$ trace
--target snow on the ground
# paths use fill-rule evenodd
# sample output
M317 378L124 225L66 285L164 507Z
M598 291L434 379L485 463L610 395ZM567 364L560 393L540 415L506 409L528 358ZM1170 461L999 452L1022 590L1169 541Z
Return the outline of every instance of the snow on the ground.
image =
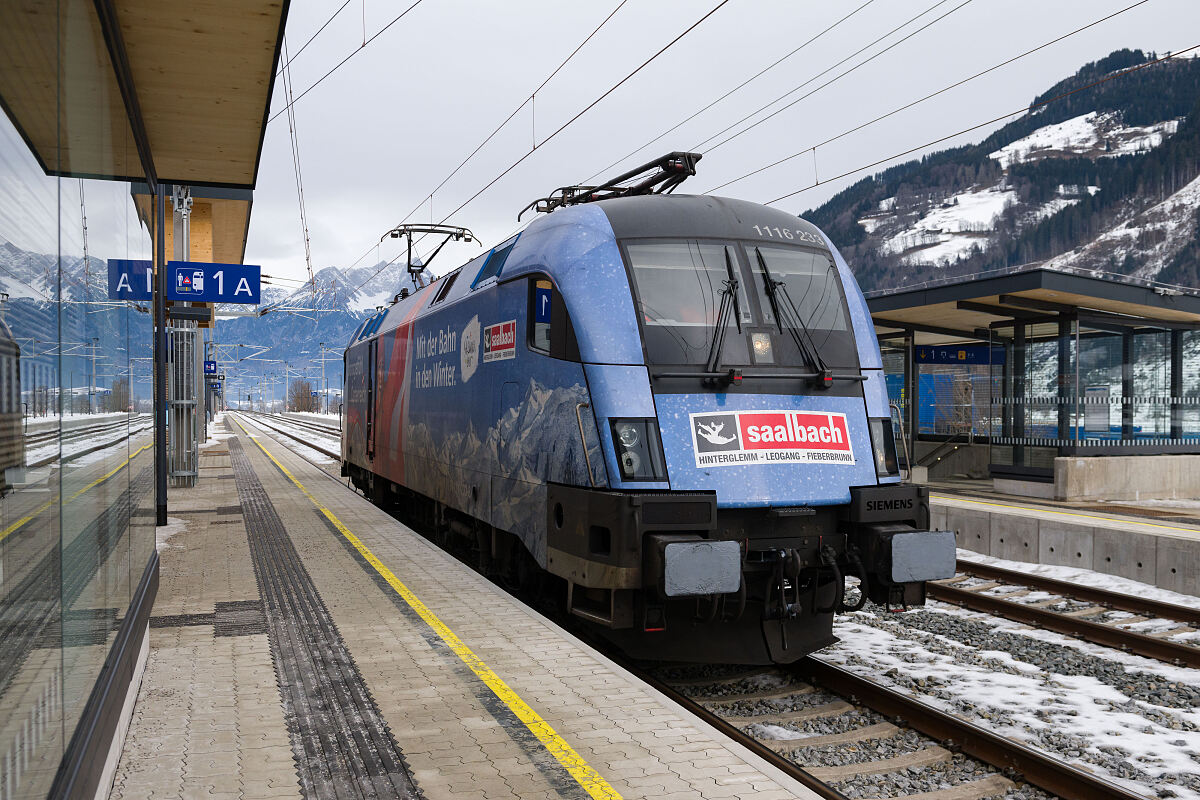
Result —
M271 425L295 434L311 441L315 444L328 449L333 452L340 452L340 444L338 440L323 436L309 428L301 428L290 424L276 417L271 420ZM276 440L295 453L317 465L330 465L338 462L321 452L285 436L279 436ZM264 427L268 434L275 433L271 429Z
M989 154L1004 170L1017 163L1051 157L1082 156L1094 158L1120 156L1149 150L1160 145L1166 137L1174 134L1178 128L1179 120L1168 120L1147 126L1121 126L1121 116L1118 112L1090 113L1059 123L1042 127L1025 137Z
M989 729L1038 747L1040 737L1057 742L1068 736L1075 740L1083 757L1067 759L1104 775L1103 761L1118 747L1138 769L1156 778L1165 774L1190 775L1197 770L1196 754L1200 752L1200 733L1168 727L1175 721L1183 725L1200 725L1200 711L1155 707L1129 697L1108 684L1092 677L1048 673L1005 652L979 651L943 636L934 637L954 650L983 657L978 663L925 649L899 625L884 624L884 629L859 622L861 613L839 617L834 631L843 641L816 656L887 685L897 685L892 676L903 676L906 689L920 680L921 700L957 715L979 716ZM997 629L1079 647L1075 640L996 620ZM1200 682L1200 671L1175 668L1141 659L1163 672L1165 681ZM1200 800L1200 794L1171 783L1177 797ZM958 613L963 610L935 603L930 610ZM1133 788L1144 789L1144 785L1122 781ZM1137 713L1142 708L1154 710L1152 715Z
M987 247L987 235L993 230L995 220L1008 205L1016 201L1015 191L992 188L969 191L955 195L927 213L917 222L884 242L880 247L880 254L903 254L901 261L907 264L924 263L951 264L966 256L976 247Z
M334 427L340 427L341 423L341 418L339 414L335 413L301 412L289 412L286 416L294 416L301 419L310 419L314 422L330 425Z
M1128 505L1132 507L1148 506L1150 507L1169 508L1194 511L1200 511L1200 500L1190 499L1151 499L1147 500L1141 500L1136 502L1110 501L1119 505Z
M1200 598L1163 589L1130 579L1079 568L1012 561L982 554L960 548L957 552L957 558L983 564L1086 586L1193 608L1200 609Z
M187 528L187 522L182 519L171 517L167 517L167 526L160 526L155 528L156 536L156 550L160 553L164 550L174 546L169 543L170 538L179 533L184 532Z
M1137 251L1144 266L1134 277L1152 278L1193 234L1194 210L1200 203L1200 177L1163 201L1105 232L1084 246L1055 257L1043 265L1048 269L1059 269L1081 266L1081 262L1121 262L1127 253Z

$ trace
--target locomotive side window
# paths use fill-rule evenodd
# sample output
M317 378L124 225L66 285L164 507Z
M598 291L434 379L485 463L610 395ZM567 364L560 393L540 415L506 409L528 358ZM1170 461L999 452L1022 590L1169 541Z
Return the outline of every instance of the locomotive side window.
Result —
M518 238L514 238L494 249L487 259L480 271L472 283L472 288L477 287L483 282L500 274L506 260Z
M529 278L527 341L530 349L559 359L580 361L578 346L571 321L561 294L549 279L544 277Z
M451 273L442 279L442 284L437 291L430 305L436 305L443 301L449 293L461 271L459 270Z

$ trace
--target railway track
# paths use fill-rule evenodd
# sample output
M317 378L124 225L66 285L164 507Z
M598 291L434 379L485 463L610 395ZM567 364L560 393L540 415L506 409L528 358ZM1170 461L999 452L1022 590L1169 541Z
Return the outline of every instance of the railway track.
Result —
M823 796L839 800L847 796L839 790L852 785L855 796L916 797L922 800L979 800L1039 789L1036 797L1055 796L1070 800L1145 800L1139 795L1019 742L993 732L837 666L810 657L791 668L731 668L726 674L698 665L637 670L641 676L688 709ZM828 759L829 750L841 750L835 765L810 766ZM862 795L864 778L872 784L869 795Z
M121 433L130 429L131 419L118 420L73 428L53 428L27 435L25 439L26 453L59 439L65 445L81 440L111 433ZM110 447L128 437L118 436L78 450L74 450L61 458L65 463L105 448ZM25 466L29 468L37 468L58 461L61 453L55 452L46 456L27 462ZM150 420L144 415L140 415L132 420L132 434L146 431L150 426Z
M300 443L309 448L326 456L340 461L341 457L340 453L314 443L297 434L274 425L269 420L273 419L293 424L293 420L287 417L281 418L277 415L271 415L254 412L239 411L235 413L248 418L254 424ZM321 426L317 423L300 425L312 429L324 428L329 431L328 426ZM340 436L340 431L336 431L334 435Z
M335 439L340 439L341 433L340 426L320 422L286 414L258 414L260 418L265 418L307 429Z
M1200 667L1200 647L1169 638L1200 631L1200 610L961 560L955 578L927 584L928 597L966 608L1075 637L1094 643L1177 665ZM1154 619L1173 621L1179 625L1156 633L1145 633L1121 627ZM1027 603L1020 601L1034 590L1051 595Z

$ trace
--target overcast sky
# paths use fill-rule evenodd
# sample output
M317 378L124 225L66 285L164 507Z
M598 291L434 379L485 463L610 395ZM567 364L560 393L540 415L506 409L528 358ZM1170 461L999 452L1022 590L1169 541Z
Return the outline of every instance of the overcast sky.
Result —
M577 47L620 2L574 2L426 0L294 104L314 269L391 259L399 250L391 239L374 249L381 235L424 200L413 221L440 220L622 78L712 9L718 1L628 0L590 42L537 94L534 111L527 106L428 203L434 188ZM473 229L488 247L516 229L518 210L556 187L586 180L700 109L867 1L732 0L448 221ZM945 13L949 16L728 144L705 143L699 173L678 191L701 192L812 145L1132 4L1135 0L964 0L945 0L930 12L787 98L792 101ZM1130 11L896 116L818 149L815 167L821 177L836 175L1020 108L1063 76L1119 47L1171 52L1200 44L1200 1L1150 0ZM757 80L605 174L617 173L671 150L689 150L937 3L933 0L876 0ZM245 258L271 274L304 277L305 267L287 114L268 123ZM293 89L297 96L406 8L410 1L352 0L291 64ZM814 160L811 153L720 190L719 194L763 202L814 183ZM292 0L285 42L293 55L341 5L344 0ZM778 206L795 214L814 207L868 171L800 193ZM480 252L477 246L448 246L434 268L439 275ZM932 147L930 151L981 139L1000 123ZM284 83L275 81L272 115L284 107Z

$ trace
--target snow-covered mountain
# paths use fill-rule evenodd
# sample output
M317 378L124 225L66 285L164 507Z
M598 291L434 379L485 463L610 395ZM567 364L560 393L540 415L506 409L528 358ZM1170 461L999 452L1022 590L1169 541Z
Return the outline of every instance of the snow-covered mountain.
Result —
M1156 64L1095 84L1154 57L1137 51L1118 51L1060 82L1032 102L1031 111L976 144L935 153L860 181L805 216L825 229L847 257L865 289L899 288L926 280L1029 264L1120 274L1193 286L1200 283L1200 60L1193 58Z

